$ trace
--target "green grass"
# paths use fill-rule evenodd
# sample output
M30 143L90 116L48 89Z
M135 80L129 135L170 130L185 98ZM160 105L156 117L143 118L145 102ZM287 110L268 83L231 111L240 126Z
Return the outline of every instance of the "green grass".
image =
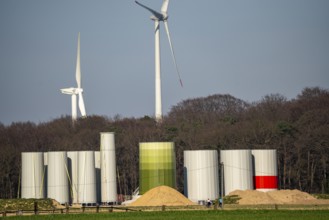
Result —
M242 199L237 195L232 195L230 196L225 196L224 199L224 204L238 204L238 200Z
M91 219L96 220L103 220L107 219L116 220L129 220L127 219L137 220L206 220L218 219L223 220L296 220L329 220L329 210L316 210L312 211L300 210L252 210L216 211L214 210L198 211L177 211L155 212L118 212L110 213L88 214L67 214L46 215L32 216L19 216L7 217L7 219L14 220L12 219L27 220L54 220L58 219L77 220L87 220Z

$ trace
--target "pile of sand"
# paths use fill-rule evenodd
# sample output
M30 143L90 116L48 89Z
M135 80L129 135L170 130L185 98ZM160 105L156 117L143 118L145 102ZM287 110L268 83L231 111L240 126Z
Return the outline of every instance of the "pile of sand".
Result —
M276 191L271 191L266 194L270 195L275 201L281 202L283 204L302 204L311 202L312 203L317 202L317 199L308 193L297 190L280 190Z
M323 200L317 199L307 193L297 190L278 190L274 191L264 192L253 190L235 190L229 194L229 196L236 195L241 198L238 202L238 204L246 205L269 204L329 204L329 200Z
M176 190L170 187L166 186L160 186L152 189L148 191L143 195L135 201L132 203L128 205L131 206L164 206L162 205L169 206L178 206L197 205L188 199L183 195Z

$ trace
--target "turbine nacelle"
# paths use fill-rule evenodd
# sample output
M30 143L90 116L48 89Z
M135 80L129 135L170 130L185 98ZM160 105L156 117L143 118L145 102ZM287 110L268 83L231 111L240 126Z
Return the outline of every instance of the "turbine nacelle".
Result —
M163 13L163 21L169 20L168 19L169 17L167 13Z
M72 95L74 94L76 95L80 93L81 92L83 92L83 89L81 88L77 88L69 87L71 88L67 88L61 89L61 92L64 94Z
M72 88L67 88L61 89L61 92L64 94L72 95L75 94L75 95L78 93L75 92L75 88L71 87Z
M163 14L160 14L160 16L156 16L154 15L150 16L150 19L154 21L157 21L155 20L160 21L164 21L168 20L169 16L168 17L167 13Z

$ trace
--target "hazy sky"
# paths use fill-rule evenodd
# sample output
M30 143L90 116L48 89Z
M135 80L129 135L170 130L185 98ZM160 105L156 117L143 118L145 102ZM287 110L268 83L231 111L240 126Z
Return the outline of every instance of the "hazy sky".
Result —
M45 122L71 113L71 97L60 93L61 88L76 86L75 75L77 40L78 32L81 32L81 65L85 104L88 115L101 115L112 117L118 114L124 117L154 116L154 23L149 19L150 13L135 4L133 0L0 0L0 122L7 125L13 122L24 121ZM163 27L161 25L161 40L163 112L168 113L171 107L183 100L189 98L203 97L214 94L229 94L246 101L259 101L263 96L273 93L279 93L290 99L294 98L306 87L318 86L329 89L329 0L171 0L169 6L169 26L184 87L181 88L171 59L169 47ZM162 0L139 0L143 3L157 10L161 8Z

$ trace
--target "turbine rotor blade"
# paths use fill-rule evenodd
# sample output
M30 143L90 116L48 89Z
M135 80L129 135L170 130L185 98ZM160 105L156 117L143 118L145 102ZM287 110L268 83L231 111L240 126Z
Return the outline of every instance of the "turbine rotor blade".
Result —
M78 88L81 88L81 73L80 58L80 33L79 31L78 38L77 54L76 70L76 79Z
M82 90L79 90L79 103L78 103L81 115L83 116L81 117L86 117L86 112L83 98L82 94Z
M149 11L157 18L160 20L163 18L163 15L160 13L142 4L137 1L135 1L135 3Z
M163 0L163 3L161 8L161 12L166 14L168 9L169 1L170 0Z
M170 47L173 60L176 70L176 71L178 75L181 86L182 88L183 86L183 85L180 75L178 68L178 65L177 65L175 56L174 51L171 40L168 24L167 20L165 20L164 23L168 39Z

